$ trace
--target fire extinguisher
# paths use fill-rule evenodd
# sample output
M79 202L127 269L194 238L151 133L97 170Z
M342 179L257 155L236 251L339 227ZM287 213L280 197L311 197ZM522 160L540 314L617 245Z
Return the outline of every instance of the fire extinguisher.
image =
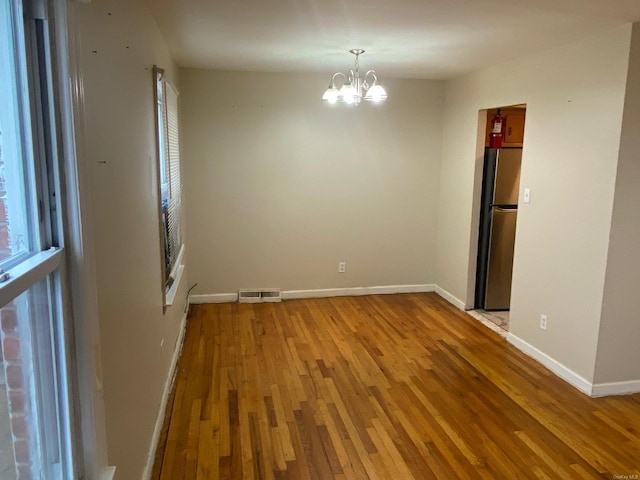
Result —
M491 127L490 140L489 144L490 148L501 148L502 144L502 136L503 118L500 114L500 109L498 109L496 113L491 122Z

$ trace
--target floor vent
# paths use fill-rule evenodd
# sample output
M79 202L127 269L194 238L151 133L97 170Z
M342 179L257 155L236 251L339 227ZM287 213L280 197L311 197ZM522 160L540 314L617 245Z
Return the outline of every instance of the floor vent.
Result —
M279 302L282 300L281 293L279 289L240 289L238 295L238 299L239 303L252 303L275 302Z

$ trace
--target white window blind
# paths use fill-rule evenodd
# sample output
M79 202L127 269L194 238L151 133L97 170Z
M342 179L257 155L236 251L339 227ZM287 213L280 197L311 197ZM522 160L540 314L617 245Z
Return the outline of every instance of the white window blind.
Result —
M165 293L170 290L179 272L182 245L181 232L181 192L180 159L179 124L178 115L178 93L174 86L165 79L164 73L161 69L155 68L158 123L159 187L161 206L161 236L164 255L163 265Z
M170 83L166 83L168 88L165 89L166 93L168 161L168 180L169 188L168 211L168 234L170 265L169 272L173 277L177 259L181 246L181 223L180 219L181 205L180 153L179 142L178 117L178 93Z

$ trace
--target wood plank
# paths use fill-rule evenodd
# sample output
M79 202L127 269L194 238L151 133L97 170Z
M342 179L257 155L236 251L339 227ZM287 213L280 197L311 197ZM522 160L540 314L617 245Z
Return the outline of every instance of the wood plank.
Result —
M640 475L640 395L590 399L437 295L425 293L285 301L277 304L224 304L191 306L185 340L152 475L153 480L207 480L231 478L323 480L493 478L551 479L564 478L597 479Z

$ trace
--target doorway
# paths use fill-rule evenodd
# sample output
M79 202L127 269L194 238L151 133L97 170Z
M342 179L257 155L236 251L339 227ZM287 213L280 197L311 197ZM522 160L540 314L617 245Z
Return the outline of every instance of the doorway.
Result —
M521 162L526 114L526 105L514 105L486 110L485 148L483 162L481 196L480 200L474 307L474 312L485 320L505 331L509 329L513 259L518 211ZM501 128L496 131L495 124L501 124Z

